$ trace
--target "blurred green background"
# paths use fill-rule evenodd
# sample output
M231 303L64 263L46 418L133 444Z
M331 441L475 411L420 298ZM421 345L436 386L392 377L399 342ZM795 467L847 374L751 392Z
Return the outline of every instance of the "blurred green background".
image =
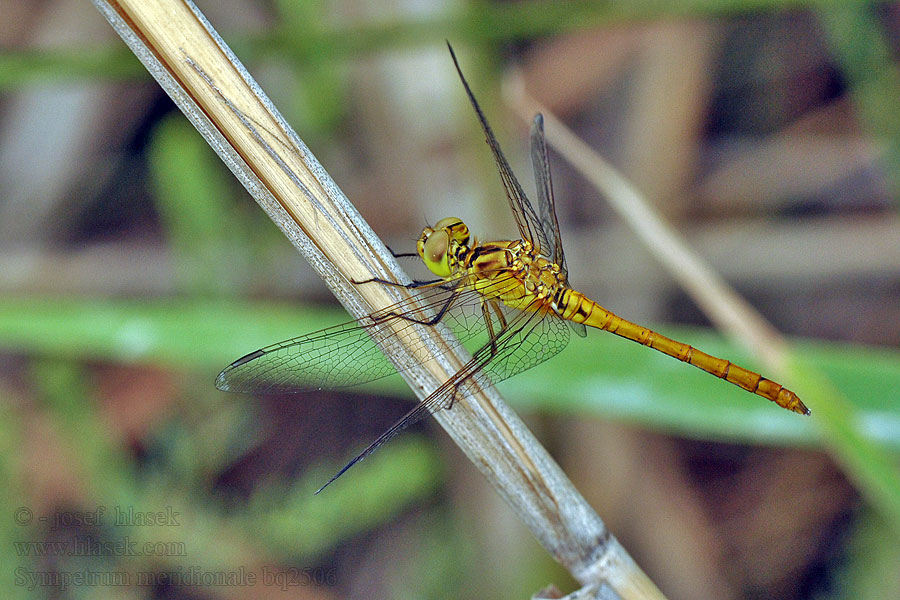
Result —
M597 331L573 340L562 354L500 387L615 534L669 598L900 598L900 351L900 119L897 63L900 4L808 2L324 2L226 2L197 3L366 219L394 250L410 250L423 225L457 215L483 240L515 234L492 162L443 44L449 38L521 181L531 190L526 127L503 102L501 86L512 68L519 69L530 92L629 177L728 281L794 342L794 367L783 382L806 400L814 416L804 419L659 354ZM355 391L272 398L229 396L213 388L214 375L230 361L263 345L343 321L348 317L88 2L6 0L0 31L0 357L1 580L9 598L397 598L528 597L551 581L567 592L575 587L443 433L429 422L396 439L317 497L311 492L408 409L412 396L397 376ZM573 285L621 315L754 369L754 358L721 337L584 180L553 155L557 203Z

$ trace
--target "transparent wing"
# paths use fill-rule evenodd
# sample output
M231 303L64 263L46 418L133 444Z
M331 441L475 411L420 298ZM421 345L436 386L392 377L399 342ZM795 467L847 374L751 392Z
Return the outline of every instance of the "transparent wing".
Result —
M513 172L500 147L498 142L461 70L456 56L448 41L448 46L455 66L468 97L476 113L484 133L487 142L494 156L508 200L522 238L532 243L536 253L545 253L551 250L551 245L544 232L540 221Z
M296 393L317 389L336 389L373 381L411 367L417 363L414 354L427 355L435 350L421 341L408 352L396 352L401 362L396 368L376 344L376 340L386 345L400 345L399 337L405 338L404 331L430 321L439 322L449 327L465 347L483 343L489 337L481 309L482 297L478 292L464 287L461 279L434 287L420 288L416 295L417 300L407 300L366 316L358 321L351 321L264 347L236 360L222 371L216 379L216 387L222 391L262 394ZM408 339L419 339L419 335L411 334Z
M510 321L490 340L473 353L472 359L453 376L392 426L337 473L315 493L320 492L353 466L364 459L403 430L436 411L449 406L455 401L472 395L477 389L489 386L537 365L558 353L566 346L570 337L568 328L563 320L551 312L537 311L516 311Z
M566 276L567 271L556 212L551 176L543 125L543 117L539 112L534 118L530 133L531 149L531 156L538 198L538 211L541 227L549 243L543 254L560 267Z
M551 261L559 265L565 280L569 281L566 261L561 239L556 209L549 163L543 125L543 117L539 112L534 118L530 134L531 146L531 156L538 197L538 206L541 228L548 241L548 245L545 254ZM570 327L581 337L586 337L586 328L584 324L580 324L569 321Z

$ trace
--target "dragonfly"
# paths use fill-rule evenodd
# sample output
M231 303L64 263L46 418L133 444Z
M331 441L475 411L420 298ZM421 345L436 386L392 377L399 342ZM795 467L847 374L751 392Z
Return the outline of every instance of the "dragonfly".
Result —
M409 328L447 326L456 336L459 345L471 352L471 358L453 375L382 434L316 491L316 495L402 430L439 410L449 408L458 400L537 365L563 350L572 332L585 337L587 326L604 330L666 354L802 415L810 412L797 395L780 384L722 358L718 358L618 316L570 286L557 217L542 115L536 114L530 130L531 159L535 177L538 210L532 206L510 166L448 42L451 58L495 161L521 240L477 242L463 221L452 216L424 229L416 244L417 254L436 279L403 284L375 278L353 284L407 287L413 297L355 320L263 347L234 361L217 376L216 385L219 390L258 394L285 394L321 389L338 389L373 381L420 364L422 356L441 351L412 335L405 336ZM403 335L409 351L389 361L377 345L395 345Z

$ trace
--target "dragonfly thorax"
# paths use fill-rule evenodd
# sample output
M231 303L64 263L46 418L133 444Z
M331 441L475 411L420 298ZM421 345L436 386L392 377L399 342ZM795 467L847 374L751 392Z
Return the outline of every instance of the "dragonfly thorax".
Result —
M466 252L469 239L469 231L464 222L457 218L450 217L442 219L436 223L434 227L425 227L417 243L417 252L431 272L440 277L445 278L454 273L458 267L460 254Z

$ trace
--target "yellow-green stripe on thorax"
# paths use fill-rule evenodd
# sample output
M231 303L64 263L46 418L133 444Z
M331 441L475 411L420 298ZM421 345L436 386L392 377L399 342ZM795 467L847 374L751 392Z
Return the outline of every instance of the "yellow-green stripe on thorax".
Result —
M534 311L553 305L561 298L566 284L559 266L540 256L536 256L531 243L524 240L487 242L479 245L474 239L470 247L467 227L458 219L448 218L441 221L433 228L425 228L418 244L419 252L427 266L437 275L449 279L464 278L463 285L479 292L487 298L496 299L513 308Z

